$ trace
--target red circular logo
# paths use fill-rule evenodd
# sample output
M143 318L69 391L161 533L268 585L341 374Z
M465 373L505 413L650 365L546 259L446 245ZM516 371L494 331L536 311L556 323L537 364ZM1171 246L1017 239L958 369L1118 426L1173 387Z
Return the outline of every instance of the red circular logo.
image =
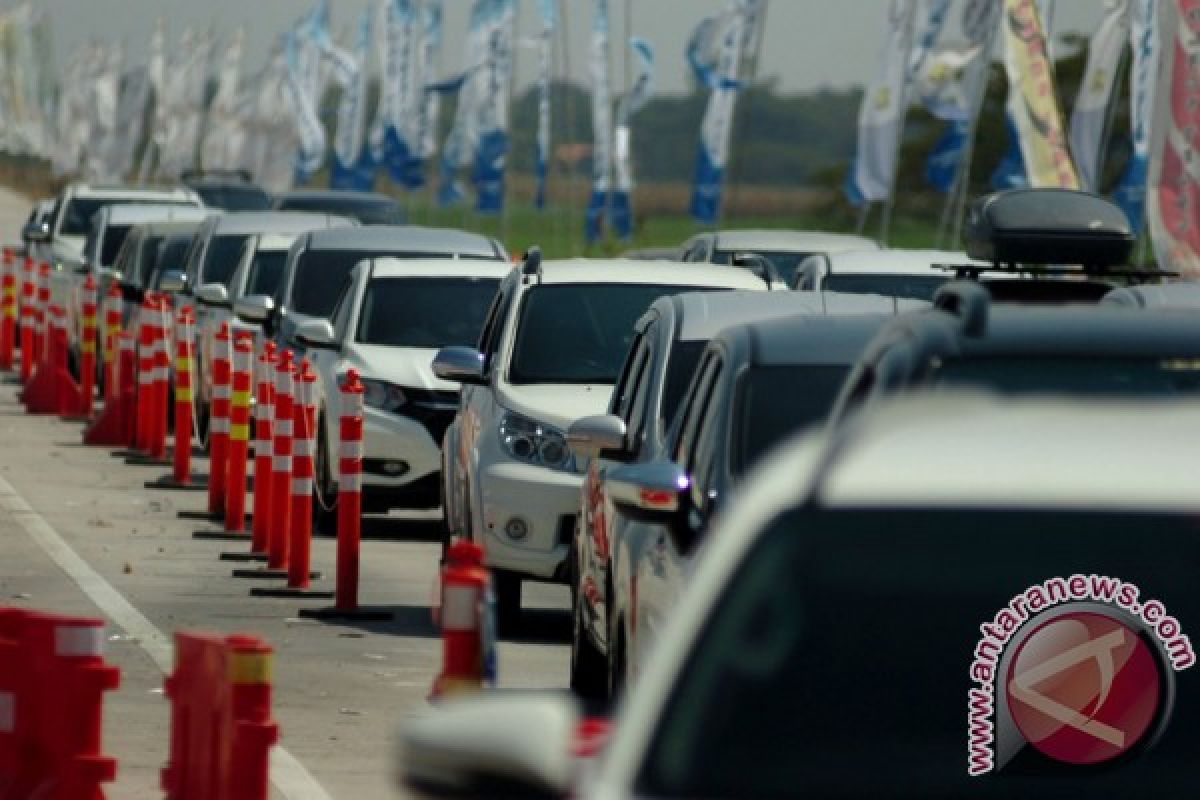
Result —
M1007 703L1014 722L1026 741L1051 759L1072 764L1092 764L1112 759L1129 751L1143 738L1154 722L1162 697L1161 678L1153 652L1135 632L1120 621L1100 613L1079 612L1061 615L1040 625L1021 644L1011 662L1006 684Z

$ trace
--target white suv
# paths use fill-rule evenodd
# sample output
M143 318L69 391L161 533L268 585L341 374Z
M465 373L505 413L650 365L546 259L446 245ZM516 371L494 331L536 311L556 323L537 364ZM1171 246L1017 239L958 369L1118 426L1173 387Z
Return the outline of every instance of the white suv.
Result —
M361 260L345 278L330 320L316 317L301 324L295 332L319 375L317 397L321 422L318 428L316 500L318 530L335 533L336 455L340 450L339 392L350 369L356 370L365 386L363 511L378 514L395 508L436 509L440 504L441 446L444 432L458 409L459 385L436 378L430 365L439 348L474 344L502 278L511 271L511 265L501 261L378 257Z
M464 384L458 417L448 430L443 448L443 491L448 534L467 536L485 547L487 564L495 570L497 609L502 625L510 628L520 607L520 586L523 579L567 581L567 554L573 536L585 464L576 463L563 434L574 419L603 412L634 333L634 324L660 296L698 289L766 289L748 269L671 263L580 259L542 263L536 250L502 284L484 325L479 348L449 348L439 353L432 368L439 377Z

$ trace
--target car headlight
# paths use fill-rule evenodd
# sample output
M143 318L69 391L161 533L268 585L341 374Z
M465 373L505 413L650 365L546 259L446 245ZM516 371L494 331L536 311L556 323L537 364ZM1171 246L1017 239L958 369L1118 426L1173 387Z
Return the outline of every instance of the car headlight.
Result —
M499 429L500 441L506 453L516 460L535 465L568 472L575 472L575 465L573 456L562 433L541 423L519 414L508 412L502 418Z
M364 404L371 407L388 412L395 413L404 407L408 401L406 394L399 386L380 380L360 377L360 381L364 388Z

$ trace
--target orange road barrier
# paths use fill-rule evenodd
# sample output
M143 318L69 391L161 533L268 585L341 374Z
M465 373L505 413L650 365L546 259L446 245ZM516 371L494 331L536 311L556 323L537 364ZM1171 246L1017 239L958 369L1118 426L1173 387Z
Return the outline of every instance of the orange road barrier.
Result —
M134 450L147 454L149 447L151 416L153 412L151 397L153 382L154 356L154 346L153 329L151 318L151 296L147 293L137 312L135 332L137 344L137 412L134 419Z
M29 383L22 392L21 399L28 413L66 415L73 414L80 404L80 388L68 370L67 337L64 312L59 306L52 306L47 316L50 323L45 337L49 345L48 358L38 365Z
M34 319L35 323L33 345L35 363L41 363L47 360L49 353L47 329L49 322L48 314L51 296L51 289L50 282L51 268L48 263L44 262L38 265L36 276L36 296L34 306Z
M102 411L85 430L83 440L86 445L97 446L121 446L129 448L134 446L134 420L136 413L136 361L135 340L132 334L120 333L117 337L119 359L110 379L116 386L113 394L107 397Z
M443 667L432 688L430 699L438 699L448 695L480 690L494 685L496 668L494 614L490 574L483 564L484 552L480 545L464 539L458 539L448 548L446 562L442 569L439 619L443 641Z
M269 546L271 505L271 483L273 439L274 391L274 374L276 358L276 346L268 340L259 359L257 374L257 394L255 412L255 458L253 494L254 512L252 523L252 552L266 555Z
M27 256L24 261L21 287L20 330L20 377L22 384L27 384L32 377L35 355L34 341L35 337L35 295L36 289L34 260Z
M247 470L249 455L250 405L253 362L253 344L251 336L238 335L234 347L229 439L226 470L225 531L231 533L245 533Z
M0 279L0 292L2 296L0 306L0 369L11 370L15 360L14 348L16 340L16 329L18 304L17 295L17 270L13 248L6 247L3 251L2 272Z
M228 323L223 323L213 341L212 372L212 384L209 427L209 450L210 462L208 492L208 513L215 519L221 519L225 512L225 502L229 430L229 417L231 393L231 337Z
M320 573L311 572L312 502L315 447L316 403L315 385L318 377L309 361L305 358L295 379L293 408L292 467L288 501L290 505L289 548L286 571L287 586L280 588L255 587L250 592L255 596L288 597L314 597L333 598L333 591L310 589L310 579L321 578ZM264 577L276 577L275 572L263 571L260 575Z
M92 419L95 393L95 384L97 372L97 351L98 331L97 324L98 288L93 275L89 273L84 284L81 305L81 332L79 369L80 403L77 412L78 417L86 421Z
M167 444L169 409L170 365L171 361L169 340L170 314L170 307L167 296L156 294L152 308L153 332L154 336L151 397L153 407L149 454L151 460L167 466Z
M289 555L291 512L292 444L294 421L294 377L295 369L292 350L284 349L278 362L275 374L273 444L273 452L270 490L271 494L271 523L268 550L268 567L275 570L286 569Z
M175 345L176 351L174 405L174 437L172 457L172 473L145 483L146 488L189 490L199 491L207 488L207 476L192 473L191 469L192 457L194 416L193 411L195 368L195 316L191 306L185 306L178 312L175 323Z
M135 451L127 456L125 463L146 466L172 466L166 456L167 388L169 377L169 360L167 356L166 331L167 319L164 315L164 302L160 296L147 291L138 315L138 364L137 409L135 416Z
M279 728L271 713L274 650L258 637L243 635L223 636L184 632L176 633L176 670L165 680L165 692L172 706L168 763L161 773L161 784L168 800L267 800L269 789L269 752L279 739Z
M118 350L119 338L122 333L124 300L120 286L114 281L104 298L103 305L104 328L103 333L103 354L105 397L106 402L120 393L117 372L119 355Z
M103 694L119 687L120 671L103 661L104 621L11 608L0 608L0 661L7 663L0 667L0 791L5 798L37 798L41 800L103 800L102 784L115 780L117 761L101 753Z

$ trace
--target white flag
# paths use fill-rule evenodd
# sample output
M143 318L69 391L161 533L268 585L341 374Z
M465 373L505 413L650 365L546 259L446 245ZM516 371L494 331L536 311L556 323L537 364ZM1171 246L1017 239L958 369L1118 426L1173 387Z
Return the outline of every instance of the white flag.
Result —
M1089 43L1087 63L1070 122L1070 142L1082 188L1093 192L1097 191L1103 156L1101 148L1109 118L1109 111L1121 59L1130 31L1129 0L1108 0L1105 16Z
M850 184L853 199L868 202L882 201L889 197L894 187L897 154L899 147L907 101L907 83L914 26L915 0L892 0L888 16L888 26L875 77L865 90L858 118L857 152Z
M240 154L245 133L240 115L241 107L241 70L244 47L245 30L238 28L220 63L216 91L209 108L207 123L201 145L201 164L204 169L230 169L234 167Z

